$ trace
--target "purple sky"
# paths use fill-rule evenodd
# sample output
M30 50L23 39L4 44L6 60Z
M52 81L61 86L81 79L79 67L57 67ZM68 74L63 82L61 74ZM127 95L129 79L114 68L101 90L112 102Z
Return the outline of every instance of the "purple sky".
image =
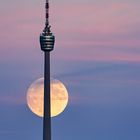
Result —
M84 140L86 139L91 140L140 140L140 50L140 1L136 0L104 0L100 1L94 0L86 0L56 1L52 0L51 3L50 19L53 31L56 37L55 49L52 53L51 58L51 75L60 80L67 86L70 98L69 104L64 113L52 120L52 134L53 139L69 140L73 139ZM16 140L30 140L32 139L37 140L42 139L42 120L30 112L26 104L26 92L30 84L35 80L43 76L43 52L40 51L39 40L39 36L44 26L44 1L34 0L26 1L10 0L1 0L0 9L0 139L5 140L13 139Z

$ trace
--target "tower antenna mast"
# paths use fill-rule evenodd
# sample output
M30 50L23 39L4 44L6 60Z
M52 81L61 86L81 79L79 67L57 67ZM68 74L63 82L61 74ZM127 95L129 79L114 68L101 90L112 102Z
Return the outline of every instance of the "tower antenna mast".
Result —
M40 43L41 49L44 53L44 109L43 126L43 140L51 140L51 106L50 89L50 52L54 49L55 37L51 31L50 28L51 26L49 24L49 2L50 1L46 0L46 7L45 5L46 11L46 20L45 27L43 31L40 35Z
M44 31L44 33L49 32L50 32L49 18L49 0L46 0L46 6L45 4L46 14L46 21Z

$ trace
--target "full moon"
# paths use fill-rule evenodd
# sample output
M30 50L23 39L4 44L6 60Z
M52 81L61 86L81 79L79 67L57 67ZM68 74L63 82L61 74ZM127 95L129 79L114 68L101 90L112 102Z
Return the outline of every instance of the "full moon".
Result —
M32 85L28 88L27 95L27 104L30 110L35 114L40 117L43 117L44 107L44 78L40 78L31 84ZM57 116L58 115L62 113L66 107L68 103L68 93L66 88L63 83L56 79L51 79L51 111L51 117Z

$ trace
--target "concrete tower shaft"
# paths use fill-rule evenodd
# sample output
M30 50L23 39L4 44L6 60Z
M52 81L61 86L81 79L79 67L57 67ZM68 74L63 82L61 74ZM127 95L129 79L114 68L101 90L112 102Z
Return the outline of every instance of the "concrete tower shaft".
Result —
M43 126L43 140L51 140L51 107L50 90L50 51L52 51L54 49L55 37L53 34L53 32L52 34L50 30L49 19L49 4L48 0L46 0L46 20L45 27L43 31L40 35L40 42L41 50L44 51L44 109Z

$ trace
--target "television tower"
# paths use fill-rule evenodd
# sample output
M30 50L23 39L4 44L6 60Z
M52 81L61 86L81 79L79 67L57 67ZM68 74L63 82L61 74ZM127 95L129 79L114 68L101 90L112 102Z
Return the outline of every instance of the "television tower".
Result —
M40 43L41 49L44 53L44 109L43 126L43 140L51 140L51 107L50 90L50 53L53 49L54 47L55 37L51 31L50 28L51 26L49 24L49 2L50 1L46 0L46 7L45 5L46 11L46 20L45 27L43 31L40 36Z

